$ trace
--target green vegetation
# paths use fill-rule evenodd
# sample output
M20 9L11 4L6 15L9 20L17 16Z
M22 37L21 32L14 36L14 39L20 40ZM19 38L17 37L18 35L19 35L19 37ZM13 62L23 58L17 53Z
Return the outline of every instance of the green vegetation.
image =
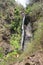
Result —
M12 46L16 49L18 49L19 48L20 36L16 34L17 35L12 35L10 42Z
M31 42L27 45L27 49L23 52L23 54L19 57L19 62L20 62L27 57L26 56L30 56L37 52L37 51L42 50L43 51L43 15L42 15L43 13L41 9L42 9L43 2L42 4L40 3L38 4L38 3L33 4L32 6L29 5L29 6L27 6L27 9L25 11L27 15L29 15L31 19L32 22L31 23L34 21L33 26L34 28L33 29L36 29L34 33L34 39L31 40ZM37 5L36 5L37 4Z
M0 58L2 61L1 60L0 65L9 65L13 63L13 62L20 61L21 62L25 57L29 55L29 56L33 54L34 53L39 50L43 50L43 2L42 4L40 3L35 3L32 5L27 5L26 9L22 9L24 8L22 6L17 4L14 0L10 1L12 0L8 1L7 0L3 2L3 0L0 0L1 4L0 5ZM34 39L32 38L30 43L27 45L27 49L20 55L21 52L23 52L19 50L20 46L21 36L21 31L22 17L22 12L23 12L28 15L29 15L30 19L30 22L33 23L33 30L35 30L34 33ZM4 53L8 52L7 53L7 54Z
M39 3L35 3L31 6L32 5L27 5L27 7L25 11L26 14L30 14L38 12L42 7L43 3L37 2ZM37 9L38 9L38 10L37 11Z
M4 0L4 3L3 0L0 1L0 22L1 24L0 25L2 25L2 31L1 31L2 33L0 33L4 35L4 38L2 38L2 41L1 41L3 43L4 42L5 43L6 42L5 46L7 44L8 45L9 42L9 45L11 46L11 50L12 50L12 52L10 52L5 56L5 50L7 49L5 48L6 46L4 47L4 43L2 46L4 52L0 52L0 58L6 59L7 58L8 59L9 57L15 56L16 57L19 51L18 50L20 48L20 40L21 40L21 23L22 23L22 15L21 15L21 12L22 12L23 8L22 6L17 4L15 1L12 1L11 0L9 1L7 0L6 1ZM1 20L2 20L2 23L1 23ZM6 34L4 35L4 33ZM8 40L6 41L6 39ZM12 48L14 49L12 50ZM7 38L7 37L9 37ZM21 8L20 8L21 7ZM3 28L4 27L4 28ZM2 36L3 37L3 36ZM2 50L1 51L2 51ZM4 55L3 54L4 54Z
M20 15L20 10L17 8L15 8L14 11L14 16L15 20L13 22L12 20L10 26L11 32L11 34L13 30L13 34L11 35L10 44L14 47L14 51L15 49L18 50L19 49L21 36L21 25L22 17Z

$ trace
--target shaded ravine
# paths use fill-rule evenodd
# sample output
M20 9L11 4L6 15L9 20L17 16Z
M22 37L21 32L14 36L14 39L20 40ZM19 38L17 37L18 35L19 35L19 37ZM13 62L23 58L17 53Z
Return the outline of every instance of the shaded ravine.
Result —
M24 50L26 49L27 45L27 44L31 42L32 34L31 28L32 30L31 25L31 24L29 20L26 20L26 16L24 15L22 23L22 34L21 45L21 49Z

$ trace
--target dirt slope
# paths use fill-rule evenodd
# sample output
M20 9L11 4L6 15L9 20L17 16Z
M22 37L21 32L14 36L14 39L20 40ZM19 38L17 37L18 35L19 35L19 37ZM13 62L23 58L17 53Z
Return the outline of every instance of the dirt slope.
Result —
M18 62L15 64L14 63L10 65L42 65L43 65L43 51L39 51L37 52L31 56L29 58L29 56L25 58L22 62Z

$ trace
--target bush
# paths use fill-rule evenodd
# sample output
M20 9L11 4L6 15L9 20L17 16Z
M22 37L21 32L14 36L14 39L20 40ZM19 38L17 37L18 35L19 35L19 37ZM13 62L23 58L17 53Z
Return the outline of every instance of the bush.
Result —
M10 40L10 44L13 45L14 48L17 49L18 49L20 45L19 46L20 40L20 35L18 34L13 34Z

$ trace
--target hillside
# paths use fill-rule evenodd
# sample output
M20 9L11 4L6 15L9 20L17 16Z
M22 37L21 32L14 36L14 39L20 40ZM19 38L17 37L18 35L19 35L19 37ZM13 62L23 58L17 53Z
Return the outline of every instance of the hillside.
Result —
M14 2L12 1L6 0L2 1L4 0L0 0L0 61L2 58L2 60L6 59L6 58L8 54L10 58L10 55L13 56L14 53L15 57L16 57L16 56L18 52L17 52L20 45L20 41L21 37L20 38L21 34L21 27L22 15L21 16L22 10L24 10L22 6L21 5L19 6L20 5L16 4L15 0ZM20 9L20 7L21 7L21 8ZM11 53L11 54L10 54L10 53Z
M18 4L13 0L12 1L10 0L0 0L0 65L43 65L43 3L39 2L34 3L29 5L27 5L26 9L22 8L24 7ZM22 26L23 18L23 13L25 14L25 18L24 22L25 20L24 27L26 31L27 37L25 34L24 38L25 37L27 38L23 41L25 42L24 45L25 46L26 46L26 50L24 47L24 51L20 49L21 45L21 39L22 35L21 35L23 30L21 30ZM30 36L30 37L27 35L31 34L32 34L32 38L31 35ZM28 43L24 41L27 41L28 38ZM27 26L29 25L30 27ZM29 40L30 38L30 42ZM25 45L26 43L27 45ZM27 28L28 27L28 30ZM29 33L28 31L29 30ZM27 33L28 32L28 34Z
M17 61L19 61L14 65L43 65L43 3L36 3L32 5L28 5L25 11L26 15L26 17L28 20L29 23L30 21L32 28L32 32L33 36L31 40L32 41L27 43L29 43L27 46L27 47L23 53L19 58Z

